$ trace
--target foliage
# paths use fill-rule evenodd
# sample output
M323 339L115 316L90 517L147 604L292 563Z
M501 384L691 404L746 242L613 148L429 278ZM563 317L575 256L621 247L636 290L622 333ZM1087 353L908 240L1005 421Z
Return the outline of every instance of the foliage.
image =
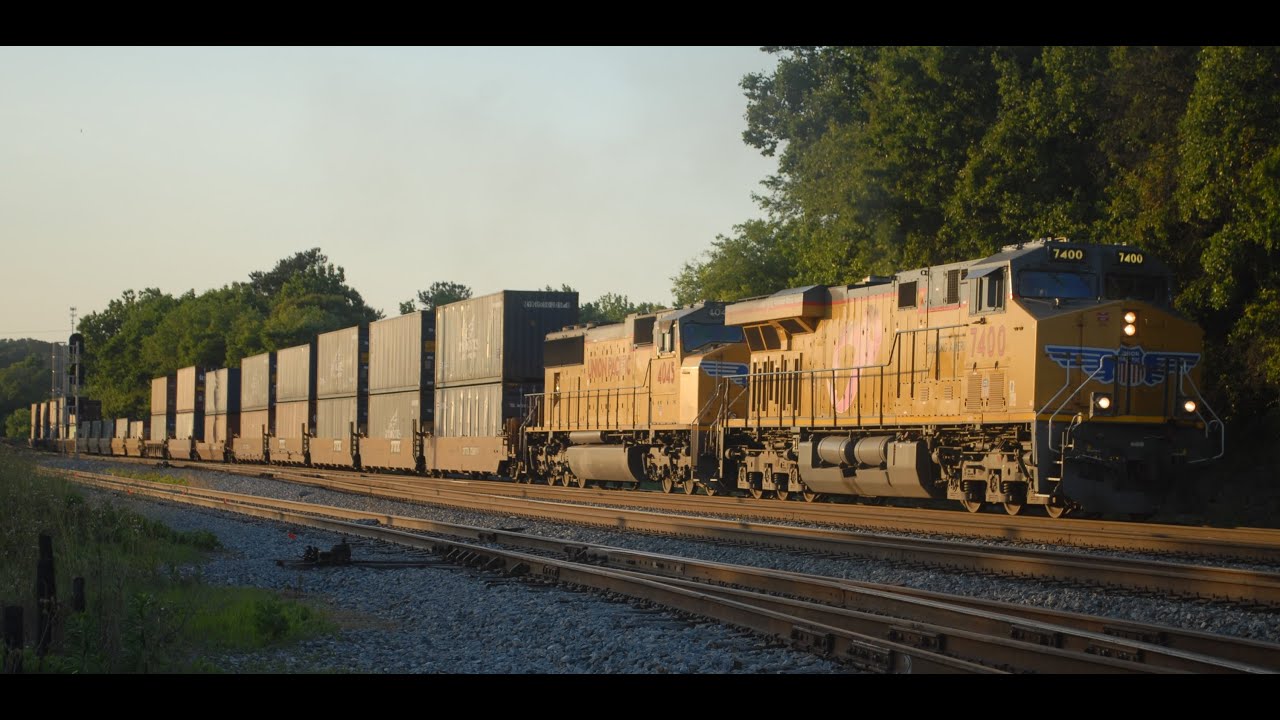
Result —
M471 298L472 290L467 286L458 283L443 281L436 281L426 290L418 291L416 298L418 304L416 308L412 299L400 303L399 308L401 315L413 312L417 309L431 313L436 307L447 304Z
M597 323L601 324L621 322L631 313L649 313L663 308L663 306L650 302L633 303L628 296L610 292L591 302L579 304L579 321L583 323ZM567 284L562 284L560 288L556 288L549 284L542 289L546 292L554 292L577 293L576 289Z
M199 294L189 291L176 298L157 289L127 290L101 311L85 315L78 324L86 343L87 395L102 401L102 411L106 417L146 417L149 412L150 380L192 365L210 368L235 367L243 357L310 342L317 334L379 319L382 314L366 305L359 293L346 284L344 268L330 263L318 247L281 259L272 270L250 272L248 282L238 282Z
M6 437L16 439L30 438L31 422L31 412L29 408L18 408L5 418L5 433Z

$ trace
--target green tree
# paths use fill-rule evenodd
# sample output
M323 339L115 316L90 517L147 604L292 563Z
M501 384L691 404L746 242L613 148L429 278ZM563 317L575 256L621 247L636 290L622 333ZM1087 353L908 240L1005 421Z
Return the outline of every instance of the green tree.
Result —
M470 287L458 283L443 281L436 281L426 290L418 291L416 298L418 305L417 309L429 312L439 306L471 298L473 293ZM400 310L401 314L415 311L414 300L410 300L400 303Z
M5 424L5 428L6 436L13 439L22 439L30 437L31 423L31 412L29 408L18 408L12 412L6 417Z
M379 319L382 314L366 305L358 292L346 285L344 268L329 264L315 265L294 274L284 283L262 326L262 345L269 350L276 350L309 342L319 334Z

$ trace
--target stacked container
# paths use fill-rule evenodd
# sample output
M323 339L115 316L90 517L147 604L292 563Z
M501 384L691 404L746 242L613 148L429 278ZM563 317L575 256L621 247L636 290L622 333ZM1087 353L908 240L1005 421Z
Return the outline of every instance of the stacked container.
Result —
M30 407L30 422L29 445L35 447L41 439L39 429L41 417L41 408L39 403L33 403Z
M128 433L125 444L125 455L132 457L144 457L146 453L149 435L149 422L144 420L130 420L128 426Z
M127 439L129 435L129 430L130 422L128 418L117 418L114 422L113 435L111 442L111 454L117 456L125 456L127 453Z
M277 356L273 351L245 358L241 360L238 433L233 434L233 450L236 461L264 462L270 459L270 437L275 433L275 419Z
M316 383L315 342L279 350L276 354L277 374L274 441L271 446L271 462L290 463L308 463L309 437L315 426Z
M422 466L422 435L432 430L434 411L435 318L433 313L413 312L398 317L370 323L369 330L368 428L360 447L360 460L364 467L415 470Z
M232 449L232 439L238 434L240 397L240 368L223 368L206 372L205 377L203 437L196 444L196 454L202 460L223 462L229 460Z
M176 459L196 459L196 443L203 441L205 400L205 382L206 370L197 366L178 369L176 384L175 426L173 438L168 442L169 457Z
M546 335L578 322L578 295L574 292L504 291L435 308L438 350L436 361L434 437L428 445L428 467L436 470L493 473L503 472L515 446L513 431L523 419L525 410L524 394L541 391L544 383L543 351Z
M159 458L166 457L166 448L167 440L174 436L176 419L177 387L177 374L171 374L166 376L154 378L152 382L149 430L145 444L144 456Z
M369 325L358 325L318 335L316 351L316 425L311 444L310 460L313 464L329 466L355 467L359 451L357 436L364 434L368 418Z

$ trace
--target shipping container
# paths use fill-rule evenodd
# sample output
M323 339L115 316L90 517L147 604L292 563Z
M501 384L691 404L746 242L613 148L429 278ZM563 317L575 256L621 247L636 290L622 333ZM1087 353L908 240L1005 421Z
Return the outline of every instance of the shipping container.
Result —
M241 393L240 387L241 377L241 370L237 368L222 368L207 371L205 377L204 411L206 416L239 412Z
M114 438L122 438L133 437L130 431L131 421L127 418L119 418L114 421Z
M157 442L165 440L174 435L176 416L166 415L157 415L153 414L150 419L149 428L147 439L153 442Z
M315 342L306 344L292 347L276 352L276 402L282 404L315 399L316 382Z
M144 420L129 420L129 432L128 437L143 440L149 439L149 431L148 422Z
M294 402L278 402L276 406L275 427L274 436L278 438L300 438L309 433L313 426L312 410L314 406L310 401L305 400Z
M39 408L37 403L32 403L29 412L30 425L29 432L29 442L34 445L38 437L37 427L39 422Z
M349 439L351 432L350 427L354 423L357 434L364 434L366 419L361 411L363 404L360 397L323 398L316 401L316 420L314 437L325 439Z
M204 401L206 369L196 366L179 369L176 374L176 412L194 412L202 414L204 410Z
M275 401L276 353L270 352L245 358L241 361L240 370L241 391L240 396L240 411L254 411L266 409Z
M316 342L316 398L352 397L367 390L368 374L369 326L358 325L318 335Z
M161 377L153 378L151 388L151 415L170 415L176 411L177 373Z
M425 390L370 395L369 400L368 429L365 435L370 438L397 439L411 438L415 426L420 433L431 429L431 420L434 415L431 393Z
M204 421L203 413L189 412L176 413L173 438L181 440L190 440L203 441Z
M525 394L541 392L543 383L491 383L447 388L437 387L435 393L434 435L442 437L480 437L506 435L512 421L517 425L523 421L527 411Z
M436 388L504 382L534 382L543 380L543 350L546 335L578 322L578 297L577 292L503 291L498 293L436 307Z
M433 312L413 312L394 318L374 322L369 325L369 394L418 390L434 386L435 329Z
M225 444L240 433L238 431L241 418L241 413L225 413L214 415L206 415L204 419L204 432L202 442L210 444Z
M272 412L265 410L241 411L238 433L240 437L258 440L264 435L274 434L274 429L271 422Z

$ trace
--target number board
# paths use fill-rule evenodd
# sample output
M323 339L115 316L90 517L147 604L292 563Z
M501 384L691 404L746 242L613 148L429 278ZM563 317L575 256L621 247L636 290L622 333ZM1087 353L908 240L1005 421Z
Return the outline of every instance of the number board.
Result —
M1083 263L1086 259L1086 253L1083 248L1073 247L1048 247L1049 259L1056 262L1064 262Z
M1128 265L1140 265L1144 263L1144 257L1141 252L1121 250L1117 252L1117 260L1119 264Z

